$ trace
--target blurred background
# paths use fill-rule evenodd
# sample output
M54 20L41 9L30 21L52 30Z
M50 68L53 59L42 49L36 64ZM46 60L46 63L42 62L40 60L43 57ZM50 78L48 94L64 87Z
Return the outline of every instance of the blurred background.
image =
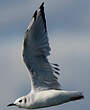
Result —
M0 0L0 110L9 110L11 109L16 110L20 110L20 108L14 107L9 108L9 107L5 106L12 102L17 98L21 96L26 95L30 90L30 83L28 75L28 72L23 62L21 54L22 50L22 42L24 37L24 33L30 21L35 10L39 7L42 2L43 1L45 1L45 9L47 24L49 40L51 48L51 55L49 58L50 61L59 64L61 69L60 81L62 86L62 89L69 90L74 90L83 91L85 96L85 99L80 101L72 102L57 106L56 107L44 108L46 110L79 110L89 110L90 108L90 54L90 0L4 0Z

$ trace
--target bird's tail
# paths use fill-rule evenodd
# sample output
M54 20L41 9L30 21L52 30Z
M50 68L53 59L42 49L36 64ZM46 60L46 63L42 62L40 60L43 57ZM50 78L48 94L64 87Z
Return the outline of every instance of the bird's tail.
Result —
M84 96L82 92L77 92L75 93L74 93L70 99L70 101L74 101L82 99L84 99Z

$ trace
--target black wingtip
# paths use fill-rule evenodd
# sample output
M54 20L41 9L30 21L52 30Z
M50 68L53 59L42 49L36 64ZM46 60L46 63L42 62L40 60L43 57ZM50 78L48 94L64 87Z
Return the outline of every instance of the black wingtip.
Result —
M41 13L42 18L44 23L45 31L47 31L46 22L44 10L44 3L43 1L39 8ZM37 10L36 10L33 15L34 21L36 21L37 15Z
M43 7L44 3L43 1L39 8L41 11L42 12L43 11L44 13L44 5ZM37 12L37 10L36 10L33 15L34 19L35 20L36 20Z
M40 6L39 8L42 13L44 13L44 1Z
M43 1L39 8L41 13L42 18L43 18L45 29L45 31L47 31L46 22L44 10L44 3Z
M41 6L40 4L40 9L44 8L44 2L42 2Z

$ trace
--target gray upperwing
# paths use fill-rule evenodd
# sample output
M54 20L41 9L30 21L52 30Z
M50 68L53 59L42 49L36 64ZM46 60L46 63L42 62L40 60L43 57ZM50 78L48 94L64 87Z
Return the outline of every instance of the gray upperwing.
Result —
M32 90L37 90L54 89L58 89L60 88L60 84L58 83L58 79L54 74L52 67L48 61L47 56L50 55L50 49L51 51L49 44L47 34L46 22L45 18L44 9L44 3L42 3L42 4L38 10L36 11L35 12L33 16L32 20L25 33L25 35L23 45L23 58L25 63L27 67L30 72L31 86Z

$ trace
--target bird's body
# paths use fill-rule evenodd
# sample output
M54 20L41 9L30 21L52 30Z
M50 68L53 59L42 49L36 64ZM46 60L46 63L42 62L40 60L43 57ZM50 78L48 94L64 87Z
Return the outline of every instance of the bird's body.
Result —
M58 81L59 73L60 75L59 70L60 72L59 65L57 64L52 64L48 61L47 56L50 55L50 51L51 49L49 45L47 34L47 30L45 17L44 10L44 3L42 3L38 10L36 10L33 16L32 20L25 33L25 35L23 45L23 49L22 56L23 54L23 59L30 73L31 87L31 92L27 95L19 98L13 103L8 105L8 106L12 106L14 105L20 107L29 109L33 109L47 107L53 106L76 100L84 98L82 92L74 91L65 91L61 89L60 84Z
M15 104L16 103L21 100L23 101L21 106L20 107L28 109L33 109L47 107L54 106L65 103L71 101L77 100L81 98L82 98L82 93L81 92L73 91L69 92L71 91L56 90L43 90L45 91L33 92L30 93L26 96L24 96L17 100L16 100Z

